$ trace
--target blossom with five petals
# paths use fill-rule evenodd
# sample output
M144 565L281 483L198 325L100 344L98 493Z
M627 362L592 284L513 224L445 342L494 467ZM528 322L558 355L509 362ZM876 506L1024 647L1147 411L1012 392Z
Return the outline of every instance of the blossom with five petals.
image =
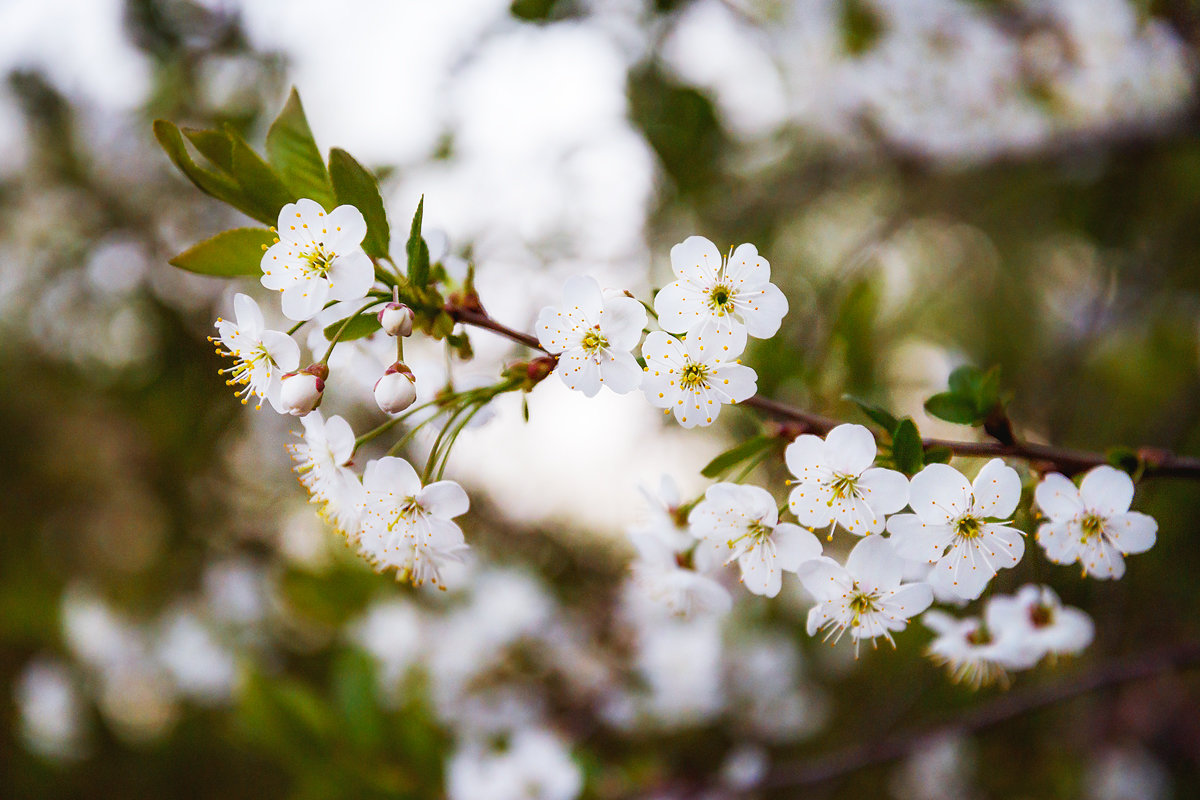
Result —
M228 376L227 384L242 387L236 390L246 404L250 396L267 399L275 410L284 413L280 401L280 383L283 375L297 368L300 360L300 346L289 336L283 332L266 329L261 311L257 303L247 295L239 293L234 296L235 322L218 317L215 325L218 331L218 338L209 337L209 341L219 344L217 354L235 359L235 365L220 371Z
M745 346L745 332L732 331L724 333L711 330L695 332L683 340L660 331L651 332L646 338L642 351L647 366L642 388L648 401L655 407L673 412L679 423L686 428L711 424L717 418L722 404L740 402L753 396L756 390L757 374L750 368L736 362Z

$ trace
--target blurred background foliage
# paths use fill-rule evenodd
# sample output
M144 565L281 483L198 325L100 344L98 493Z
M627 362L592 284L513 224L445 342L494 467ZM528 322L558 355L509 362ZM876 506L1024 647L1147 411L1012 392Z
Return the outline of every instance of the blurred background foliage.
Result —
M153 117L200 126L228 123L257 145L291 83L286 55L253 47L234 4L130 0L120 10L123 35L151 64L151 90L134 110L114 112L72 96L36 67L7 74L8 110L21 127L23 163L1 179L0 472L0 687L0 795L12 798L153 797L436 797L453 737L416 675L396 702L379 702L376 663L340 631L377 599L410 594L328 543L289 481L285 455L256 452L283 428L232 403L206 339L223 287L174 273L165 261L188 244L241 221L177 177L149 135ZM1056 129L1033 145L928 153L864 124L856 137L822 136L794 121L746 137L703 82L688 81L658 49L693 3L634 4L649 46L627 69L627 119L655 156L653 195L644 229L650 283L662 284L669 245L696 231L720 243L755 242L793 303L782 332L749 354L766 395L854 421L865 421L841 396L852 393L916 416L924 433L970 437L970 429L929 421L918 409L956 363L999 365L1017 428L1031 438L1093 450L1126 443L1200 455L1200 117L1190 88L1159 114ZM974 763L967 794L941 793L893 766L870 769L818 788L828 796L1029 797L1081 796L1111 749L1130 755L1146 792L1165 785L1188 797L1200 783L1200 685L1192 674L1097 693L1011 722L955 745L954 770ZM223 623L239 648L237 689L223 702L200 702L140 674L108 687L82 666L66 667L82 694L84 729L61 754L38 752L23 729L19 697L33 663L74 664L78 655L64 638L64 599L89 593L142 625L177 607L204 608L235 591L214 579L214 564L252 575L263 595L243 620L231 611ZM1099 634L1088 661L1200 636L1195 485L1162 479L1140 488L1139 507L1159 519L1160 542L1117 583L1090 582L1032 556L999 580L1002 589L1049 579L1067 602L1093 613ZM537 686L587 774L586 797L693 796L722 787L713 770L745 735L724 715L672 731L613 729L533 646L499 665L504 681ZM826 727L805 740L769 742L773 764L875 737L976 705L982 698L950 684L919 655L923 633L909 633L896 653L867 654L853 669L801 634L800 611L760 601L738 612L748 626L779 632L801 648L830 710ZM513 521L474 493L467 538L483 558L535 573L581 629L587 659L619 663L624 643L611 616L627 555L611 538L567 535L544 524ZM599 14L592 4L567 0L518 0L485 37L520 27L580 26ZM1191 1L1135 2L1138 19L1158 18L1181 44L1190 81L1200 37L1200 13ZM836 1L846 57L871 52L888 23L870 0ZM742 25L782 28L775 43L789 49L786 3L724 9ZM431 160L456 159L455 132L446 130ZM988 0L977 13L1017 18L1011 3ZM757 421L730 413L734 437L757 433ZM240 73L215 91L216 66L232 63ZM761 474L781 486L782 464Z

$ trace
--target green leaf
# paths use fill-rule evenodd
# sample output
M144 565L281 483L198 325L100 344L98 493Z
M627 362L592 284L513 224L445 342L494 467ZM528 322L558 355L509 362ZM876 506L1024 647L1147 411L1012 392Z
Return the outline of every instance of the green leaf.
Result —
M1001 388L1000 377L1000 367L996 365L981 375L976 385L976 394L977 410L985 417L997 405L1001 403L1000 392Z
M379 331L381 327L377 314L367 312L352 318L338 340L342 342L363 338ZM346 320L342 319L329 325L324 328L324 334L326 339L331 341Z
M1106 452L1106 456L1109 464L1116 468L1135 475L1142 466L1142 460L1134 449L1124 446L1110 447Z
M428 248L421 234L423 215L423 195L420 200L412 222L409 239L406 244L407 264L407 274L410 282L417 288L423 288L429 282L430 261Z
M230 175L198 166L190 156L179 128L167 120L156 120L153 124L153 130L156 138L172 161L197 188L215 198L227 203L251 217L266 224L276 223L277 215L267 215L255 202L248 200L243 190ZM206 142L207 148L212 142Z
M230 130L226 132L230 138L231 154L231 174L241 187L247 201L253 203L274 225L278 220L280 212L284 205L296 201L299 197L290 192L274 169L255 152L236 132Z
M937 463L948 463L953 456L953 452L949 447L941 446L926 448L924 455L924 460L926 464Z
M709 478L715 478L725 473L735 466L747 460L778 441L776 438L760 435L747 440L717 456L700 471L703 476Z
M337 656L332 669L332 693L344 722L344 729L352 743L364 750L377 750L384 742L385 720L376 697L376 681L374 665L369 657L359 651L344 651Z
M190 248L171 259L169 263L179 268L195 273L217 277L258 276L262 270L260 265L265 246L269 247L275 240L274 234L269 230L257 228L238 228L223 232Z
M222 131L182 128L182 133L193 146L210 161L222 170L228 173L232 172L232 144L228 135Z
M239 716L240 728L251 740L271 749L281 756L302 760L323 752L327 753L335 726L329 709L318 695L305 684L290 678L251 673L244 682L240 693Z
M982 420L972 399L963 396L957 393L947 392L932 396L924 404L925 410L932 416L957 424L974 425L980 424Z
M921 439L915 424L910 417L899 421L892 433L892 452L893 460L899 470L910 476L920 471L924 465L924 457Z
M843 399L850 401L859 407L866 416L888 432L895 430L899 420L883 408L854 396L848 394L843 395Z
M278 171L284 183L293 195L299 198L311 198L330 211L335 206L335 198L329 175L306 119L298 93L293 89L283 110L271 125L266 138L266 148L271 165Z
M952 371L949 377L948 382L951 393L962 395L968 397L976 397L978 393L978 388L983 376L979 369L971 365L963 365Z
M362 212L367 224L367 234L362 247L371 256L381 258L389 256L390 231L382 198L375 177L344 150L335 147L330 152L329 171L337 203L353 205Z

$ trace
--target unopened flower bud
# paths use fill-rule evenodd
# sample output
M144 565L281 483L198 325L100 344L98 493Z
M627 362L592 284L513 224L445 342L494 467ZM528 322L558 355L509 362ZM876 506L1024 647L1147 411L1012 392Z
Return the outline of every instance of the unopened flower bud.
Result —
M374 396L378 406L383 411L390 414L399 413L412 405L416 398L415 379L406 365L398 362L388 368L384 375L376 383L374 389Z
M328 368L325 364L317 363L298 371L285 374L282 378L280 386L280 411L295 416L304 416L319 406L328 372Z
M377 315L383 330L390 336L401 336L406 337L411 335L413 328L414 312L406 305L390 301Z

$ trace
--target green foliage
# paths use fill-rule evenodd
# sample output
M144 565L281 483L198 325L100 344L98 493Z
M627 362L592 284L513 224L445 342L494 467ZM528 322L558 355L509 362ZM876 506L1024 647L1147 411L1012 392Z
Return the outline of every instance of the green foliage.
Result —
M213 237L197 244L171 259L169 263L174 266L194 273L217 277L258 276L261 271L260 265L265 246L269 247L276 239L270 230L255 228L237 228L220 233Z
M409 238L406 244L407 264L407 273L409 282L418 289L423 288L428 284L430 275L430 257L428 247L422 236L423 196L420 200L412 221Z
M852 55L860 55L868 51L878 42L884 31L883 23L877 10L873 8L868 0L843 0L841 7L841 24L842 42L846 52Z
M656 68L651 67L631 74L629 80L630 114L657 154L666 172L680 192L686 194L699 192L709 187L719 175L720 156L727 142L711 99L696 89L680 85Z
M296 197L310 198L321 204L328 211L335 206L335 195L330 176L310 129L297 91L293 89L282 111L272 124L266 137L266 148L271 165L277 170L286 185Z
M953 370L949 378L949 391L934 395L925 402L925 409L931 415L953 423L969 425L981 425L998 413L1002 415L1006 399L1001 396L999 368L995 367L985 372L968 364Z
M376 697L376 678L374 664L367 655L359 651L349 650L337 654L332 669L332 693L341 721L340 726L349 740L360 750L377 750L383 745L385 737L386 719Z
M327 340L332 340L345 323L346 326L339 337L339 341L348 341L367 337L381 329L380 323L377 314L368 312L360 314L352 318L344 318L324 327L324 334Z
M707 464L701 471L702 476L709 478L716 478L726 473L736 466L748 460L766 449L779 442L778 438L760 435L748 439L719 455Z
M367 224L367 235L363 242L363 249L374 258L389 258L390 230L385 209L376 178L347 152L338 148L333 148L330 153L329 164L329 173L337 203L355 206L361 211Z
M898 470L910 476L920 471L924 465L924 455L921 438L915 424L911 418L905 418L897 423L892 432L892 458Z
M842 398L853 403L872 421L888 432L894 431L899 423L898 419L888 411L877 405L852 395L847 394Z

